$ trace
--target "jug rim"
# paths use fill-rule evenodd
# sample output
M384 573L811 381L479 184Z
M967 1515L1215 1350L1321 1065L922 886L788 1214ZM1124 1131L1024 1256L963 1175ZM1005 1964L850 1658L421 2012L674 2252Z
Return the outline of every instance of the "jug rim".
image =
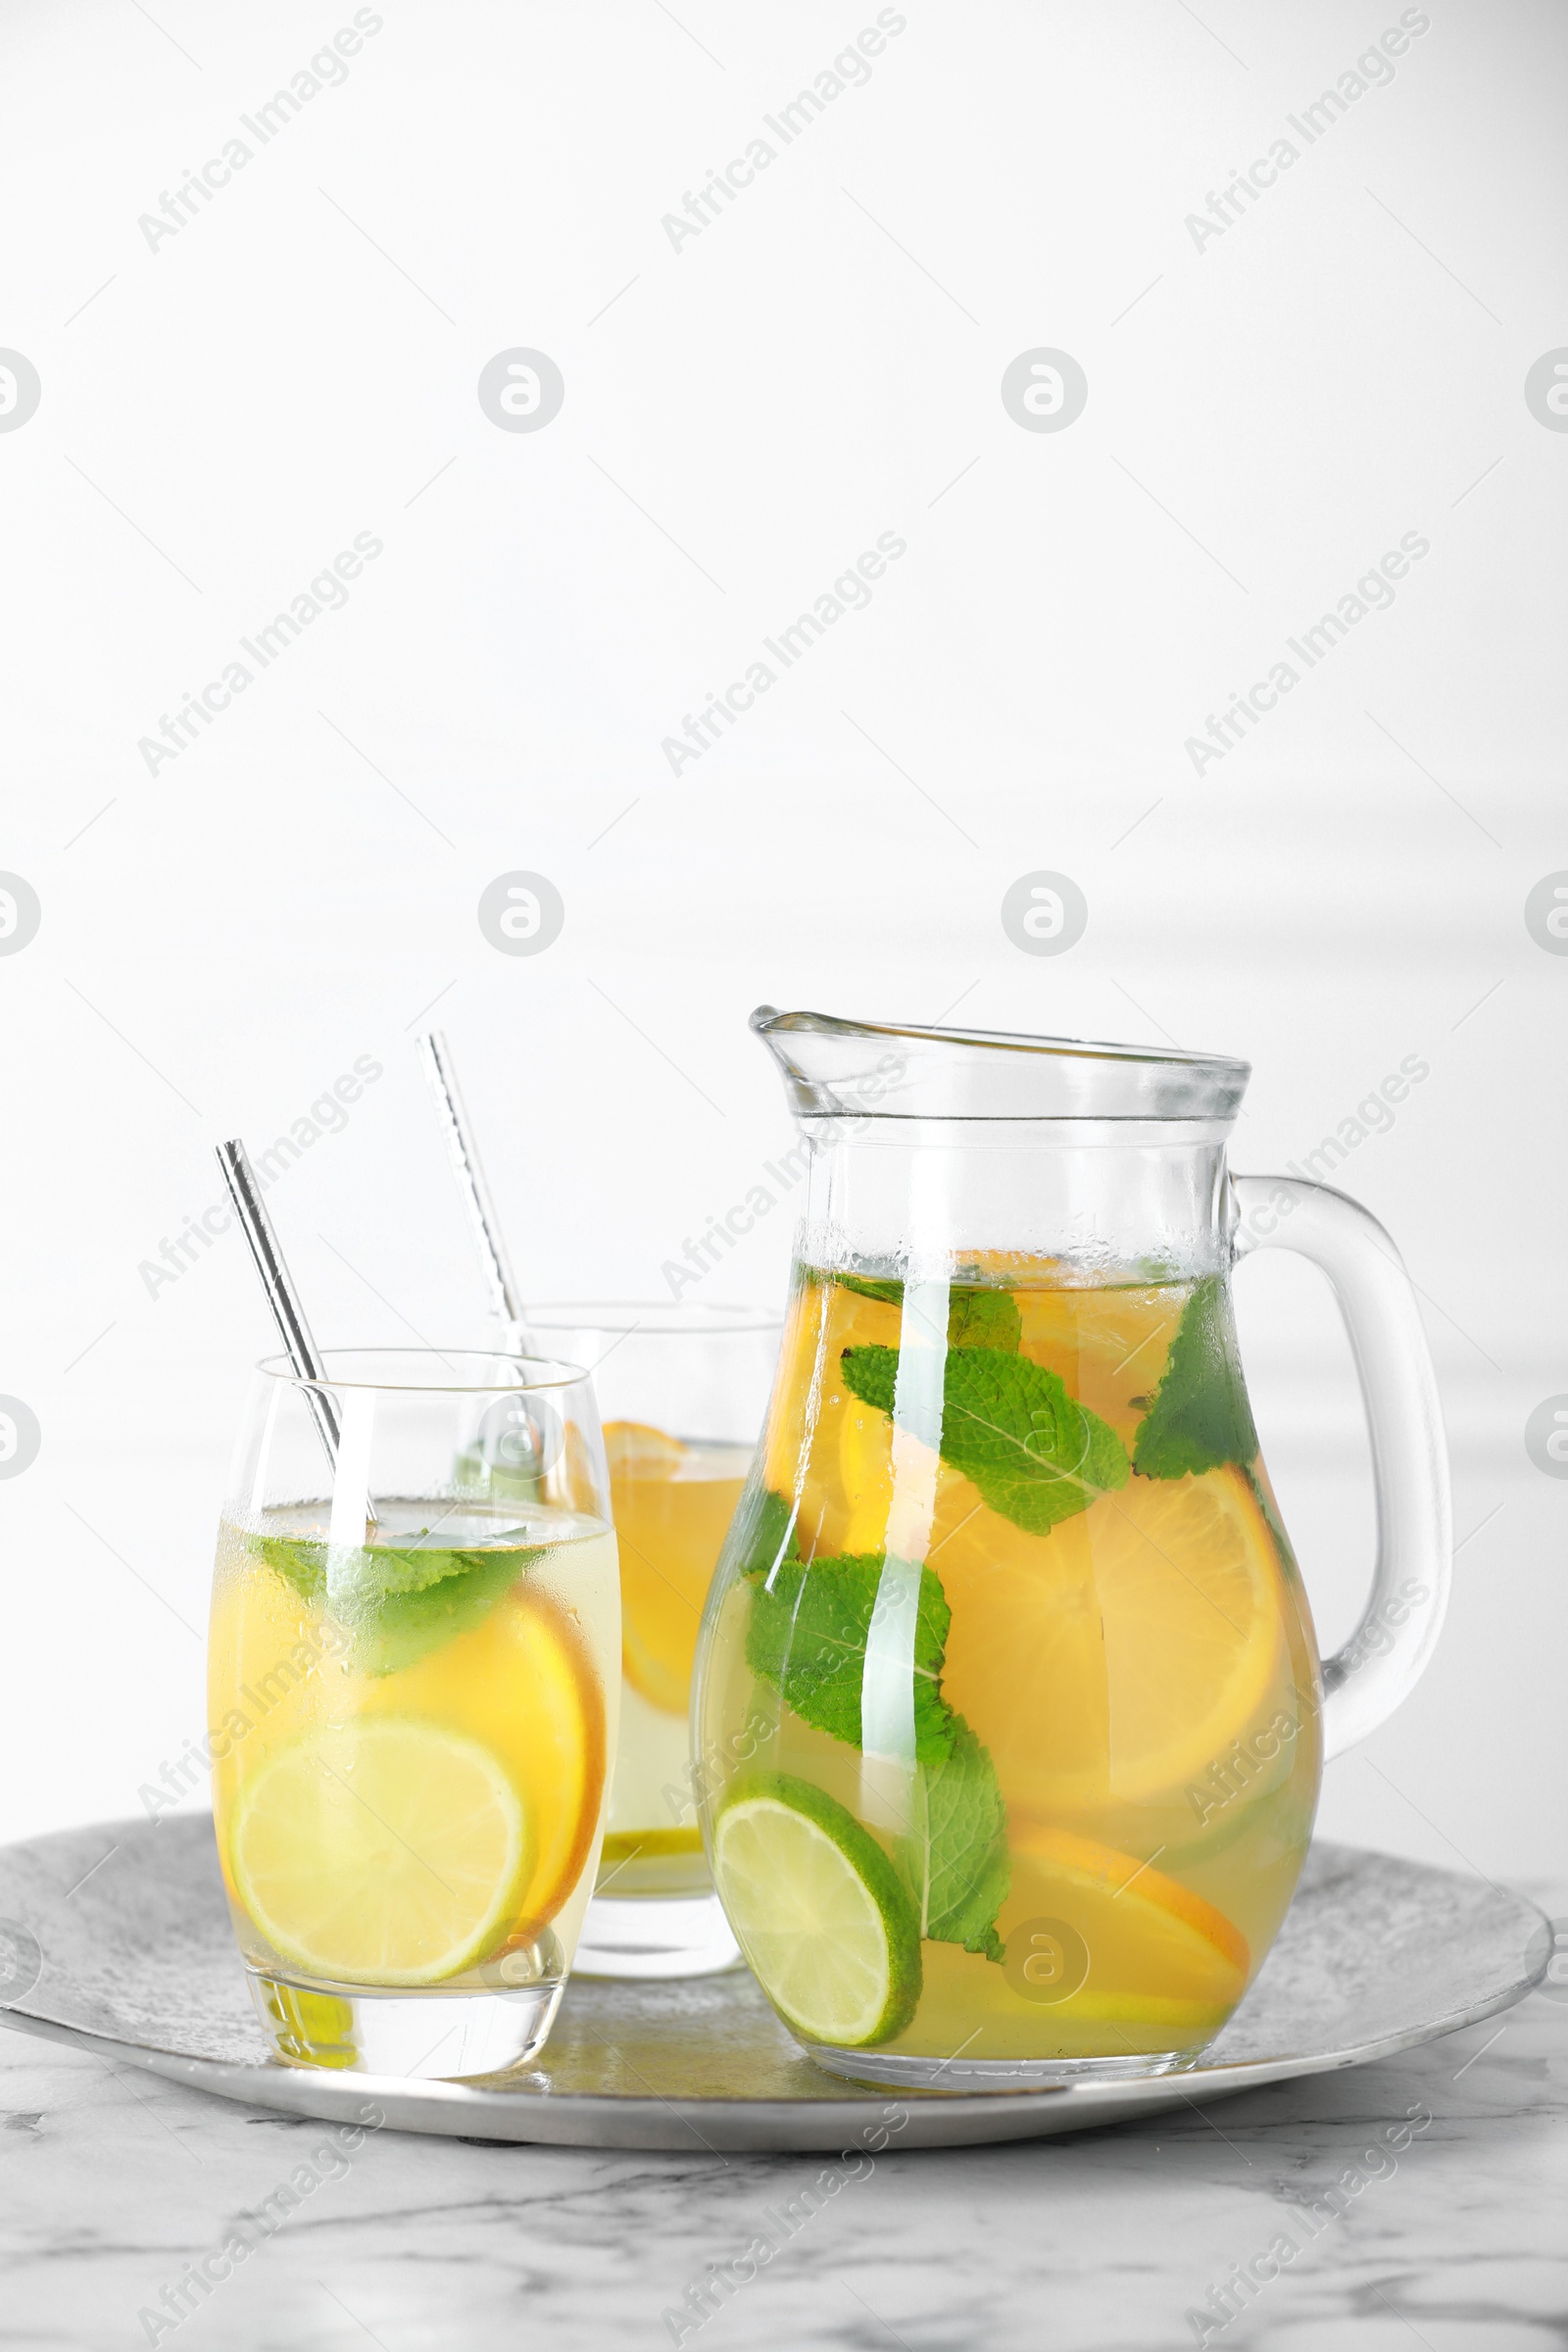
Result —
M1234 1116L1250 1074L1250 1064L1240 1057L1167 1047L932 1024L853 1019L807 1009L785 1011L766 1004L754 1009L748 1026L767 1044L782 1067L797 1115L811 1117L1228 1120Z

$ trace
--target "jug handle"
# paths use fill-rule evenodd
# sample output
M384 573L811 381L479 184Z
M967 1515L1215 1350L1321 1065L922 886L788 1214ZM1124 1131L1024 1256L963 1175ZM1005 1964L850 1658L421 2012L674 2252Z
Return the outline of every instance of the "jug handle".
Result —
M1446 1607L1451 1572L1451 1512L1447 1458L1436 1380L1412 1285L1390 1235L1362 1205L1329 1187L1284 1176L1232 1176L1233 1249L1239 1258L1263 1248L1291 1249L1320 1267L1331 1283L1351 1343L1368 1425L1376 1494L1377 1550L1371 1594L1356 1631L1323 1668L1325 1758L1342 1753L1378 1729L1408 1693L1430 1661Z

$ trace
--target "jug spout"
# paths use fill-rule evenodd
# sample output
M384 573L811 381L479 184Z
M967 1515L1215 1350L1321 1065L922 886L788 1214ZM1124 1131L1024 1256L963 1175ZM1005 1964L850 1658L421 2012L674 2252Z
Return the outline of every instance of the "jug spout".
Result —
M1186 1277L1226 1269L1232 1249L1224 1148L1250 1070L1245 1060L1149 1047L861 1020L761 1006L751 1021L779 1063L805 1145L809 1178L799 1242L804 1263L852 1269L878 1279L924 1269L991 1266L1016 1278L1034 1260L1038 1278L1078 1283L1140 1279L1152 1269Z
M750 1025L771 1050L784 1075L793 1109L800 1118L846 1118L1029 1120L1141 1120L1230 1124L1250 1077L1250 1064L1232 1057L1149 1047L1004 1032L852 1020L808 1010L784 1011L764 1004L753 1012Z

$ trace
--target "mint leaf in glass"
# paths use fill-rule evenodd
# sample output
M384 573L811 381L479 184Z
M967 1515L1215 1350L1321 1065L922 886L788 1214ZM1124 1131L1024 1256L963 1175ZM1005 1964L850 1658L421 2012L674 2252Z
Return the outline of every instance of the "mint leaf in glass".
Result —
M884 1569L884 1554L821 1557L808 1564L792 1557L778 1563L769 1579L757 1585L747 1639L747 1662L805 1722L859 1749L861 1742L861 1707L866 1645ZM917 1760L923 1762L946 1755L952 1747L954 1717L939 1695L938 1682L951 1616L939 1580L929 1569L921 1569L913 1649L913 1712Z
M742 1575L768 1574L782 1558L794 1555L798 1547L794 1532L794 1513L786 1498L767 1489L745 1495L737 1512L732 1538L736 1546L737 1570Z
M257 1535L249 1545L310 1602L328 1605L350 1636L349 1661L356 1670L379 1678L405 1669L479 1624L542 1552L542 1545L511 1544L469 1549L371 1544L338 1557L328 1580L329 1546L323 1542Z
M950 1291L948 1338L949 1346L983 1346L1015 1352L1021 1338L1021 1314L1010 1293L991 1286L954 1285ZM842 1289L882 1303L903 1306L906 1287L902 1280L856 1276L841 1273L830 1277Z
M1258 1441L1247 1395L1224 1281L1215 1276L1199 1281L1186 1302L1162 1377L1134 1440L1133 1467L1140 1475L1160 1480L1198 1475L1226 1463L1250 1464L1258 1450Z
M902 1280L895 1278L874 1278L836 1273L829 1278L841 1288L861 1297L892 1305L902 1305L905 1286Z
M1000 1964L1004 1951L995 1924L1010 1884L1005 1809L992 1759L963 1718L953 1713L954 1739L947 1757L928 1764L923 1772L925 1819L923 1836L905 1841L905 1861L916 1887L925 1887L925 1936L932 1939L954 1942Z
M542 1552L543 1547L518 1545L438 1554L449 1566L447 1574L420 1582L389 1583L354 1598L346 1614L355 1639L356 1664L374 1678L403 1671L481 1623ZM373 1571L380 1564L378 1547L360 1555ZM394 1578L407 1559L405 1554L392 1571Z
M951 1292L948 1339L950 1348L984 1348L1016 1354L1023 1327L1020 1311L1012 1296L1003 1289L956 1287Z
M317 1601L324 1595L326 1583L326 1545L301 1539L252 1535L247 1540L250 1550L262 1558L308 1601Z
M987 1505L1025 1531L1041 1535L1084 1509L1103 1492L1124 1487L1129 1473L1127 1452L1109 1424L1073 1399L1059 1376L1024 1357L990 1348L956 1348L946 1356L941 1458L972 1481ZM892 1414L901 1351L879 1345L845 1349L841 1359L846 1386L860 1400Z

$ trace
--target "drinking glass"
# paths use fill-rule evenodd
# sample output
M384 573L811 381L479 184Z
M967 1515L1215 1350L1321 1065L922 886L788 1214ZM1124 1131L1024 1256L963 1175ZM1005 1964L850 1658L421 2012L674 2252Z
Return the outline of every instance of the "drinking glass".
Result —
M599 1882L576 1957L579 1973L623 1977L671 1977L712 1973L735 1965L740 1954L714 1894L696 1818L705 1766L692 1752L688 1720L693 1655L709 1584L753 1458L767 1397L782 1321L776 1310L700 1303L567 1302L528 1308L521 1343L566 1355L591 1371L602 1415L620 1565L622 1664L620 1729Z
M262 1362L252 1382L220 1528L211 1623L209 1692L217 1839L232 1919L258 2012L277 2058L288 2064L439 2079L487 2074L528 2061L545 2041L561 1997L597 1870L618 1708L619 1597L606 1465L591 1381L573 1364L459 1349L328 1350L321 1381L300 1378L281 1356Z
M1006 2090L1080 2074L1142 2077L1188 2065L1224 2025L1263 1962L1291 1900L1312 1830L1322 1761L1373 1730L1406 1694L1432 1652L1450 1576L1447 1477L1436 1390L1414 1294L1388 1235L1345 1196L1297 1178L1232 1176L1225 1152L1249 1065L1225 1057L1068 1040L870 1024L763 1008L753 1021L782 1067L809 1159L790 1308L764 1439L710 1591L694 1695L694 1739L714 1763L701 1806L717 1886L747 1958L787 2028L828 2069L891 2085ZM1261 1246L1297 1249L1330 1275L1362 1379L1378 1495L1379 1546L1371 1595L1357 1634L1321 1667L1307 1600L1265 1470L1237 1347L1230 1289L1235 1261Z

